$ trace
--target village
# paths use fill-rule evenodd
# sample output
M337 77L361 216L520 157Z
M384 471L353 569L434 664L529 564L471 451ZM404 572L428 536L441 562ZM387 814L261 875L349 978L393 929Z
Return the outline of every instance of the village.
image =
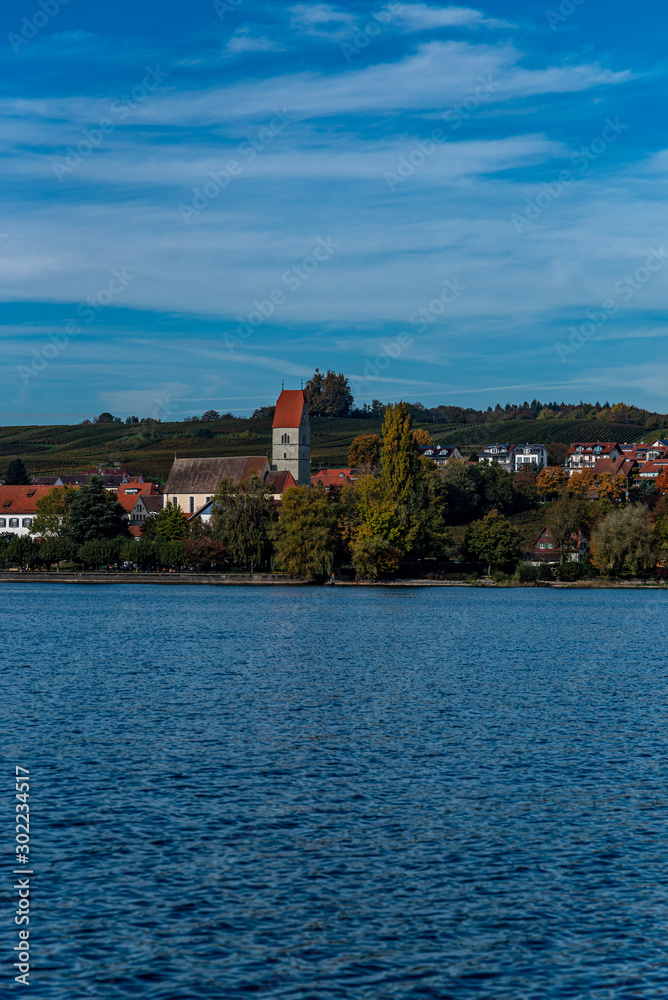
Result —
M171 570L195 563L199 569L269 567L273 564L270 539L299 497L313 507L316 498L329 505L328 514L335 522L353 494L357 508L353 525L330 525L322 507L321 527L332 536L316 559L278 559L278 564L297 573L323 575L348 564L360 578L379 578L400 573L402 564L409 564L413 572L455 570L487 562L489 572L515 564L515 572L532 581L530 567L590 561L590 538L603 518L640 503L646 531L657 532L656 513L664 517L662 498L668 491L668 440L660 438L649 443L573 442L562 466L549 466L546 445L490 443L467 458L460 446L435 444L423 431L412 431L403 414L403 440L386 432L371 448L366 438L355 439L348 455L364 459L355 467L312 469L309 411L304 390L282 390L274 409L270 456L175 457L165 485L121 469L96 468L50 476L33 476L20 483L4 481L0 486L0 555L6 564L37 568L52 549L76 564L78 555L68 540L64 517L49 521L39 516L59 497L71 502L76 493L94 486L116 502L116 528L97 530L94 524L77 540L103 564ZM252 507L253 484L264 500L262 540L249 561L244 545L229 545L230 527L221 529L223 497L235 497L242 508ZM421 514L407 519L404 500L388 486L392 463L400 462L407 443L413 459L412 490L430 495ZM174 543L164 558L143 552L162 538ZM138 545L112 558L122 536ZM312 525L292 526L306 547ZM661 570L662 560L658 548L644 568ZM422 540L411 548L402 536L417 532ZM508 514L527 523L523 538ZM495 549L493 537L476 545L475 532L498 537ZM573 566L559 572L569 579L579 573ZM399 405L387 409L386 422L397 416ZM173 548L190 538L192 551ZM431 528L415 527L420 518L432 521ZM96 569L94 557L78 562ZM24 539L23 548L10 545L13 539ZM632 555L625 562L639 569ZM533 522L525 515L534 507ZM14 470L23 464L15 458Z

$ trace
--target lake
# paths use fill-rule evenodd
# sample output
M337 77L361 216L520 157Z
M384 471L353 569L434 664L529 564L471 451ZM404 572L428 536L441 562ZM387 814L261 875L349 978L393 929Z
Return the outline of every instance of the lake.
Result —
M4 584L0 589L5 858L13 865L14 766L31 770L31 998L174 1000L261 997L291 1000L545 1000L549 998L652 998L668 996L667 597L662 592L439 588L270 588Z

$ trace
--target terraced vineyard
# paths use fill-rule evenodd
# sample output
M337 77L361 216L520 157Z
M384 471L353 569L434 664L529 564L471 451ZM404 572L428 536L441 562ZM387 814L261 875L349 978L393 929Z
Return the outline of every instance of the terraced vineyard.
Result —
M271 455L271 419L238 418L205 423L165 423L66 425L11 427L0 427L0 475L12 457L21 457L32 474L53 474L71 472L117 463L134 474L141 474L165 481L174 456ZM532 442L541 443L562 442L568 444L575 440L651 440L664 435L665 431L654 429L645 431L636 425L607 423L603 421L571 420L560 419L534 421L514 420L472 425L416 423L429 431L437 443L462 445L467 453L472 453L481 445L494 441L516 443ZM380 419L346 418L313 418L312 423L311 455L313 467L345 465L349 444L357 434L381 432Z

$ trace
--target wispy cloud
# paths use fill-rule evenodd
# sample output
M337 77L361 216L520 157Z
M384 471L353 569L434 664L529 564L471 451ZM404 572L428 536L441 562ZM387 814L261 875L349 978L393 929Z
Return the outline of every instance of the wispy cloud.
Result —
M299 4L291 7L291 24L294 30L300 33L332 40L344 39L357 22L354 14L335 7L330 4L320 4Z
M225 48L226 55L237 55L250 52L258 52L283 51L283 46L277 41L271 39L265 35L256 35L252 33L251 29L247 27L237 29L229 40Z

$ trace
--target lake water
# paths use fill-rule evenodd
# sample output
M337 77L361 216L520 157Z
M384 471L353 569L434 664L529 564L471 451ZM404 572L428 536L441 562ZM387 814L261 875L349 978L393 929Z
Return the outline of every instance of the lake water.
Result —
M550 998L652 998L668 996L668 807L667 795L668 595L660 592L375 588L242 588L9 584L0 586L5 869L12 865L14 765L30 768L33 878L31 998L172 1000L261 997L291 1000L546 1000ZM14 972L6 960L3 975L10 986Z

